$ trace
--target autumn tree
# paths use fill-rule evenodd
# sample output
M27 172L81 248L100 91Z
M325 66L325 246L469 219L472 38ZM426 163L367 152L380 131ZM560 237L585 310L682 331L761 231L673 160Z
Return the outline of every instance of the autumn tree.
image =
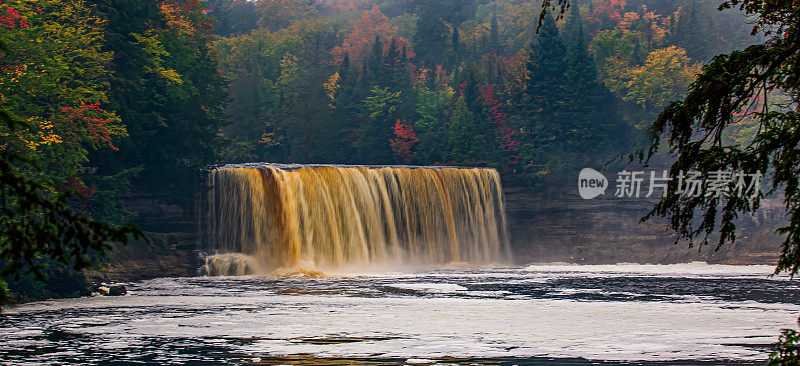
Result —
M347 53L351 64L356 65L360 64L364 62L369 51L373 46L376 40L380 41L382 45L381 51L385 52L391 40L395 39L395 44L398 49L405 48L407 57L414 57L409 42L404 38L398 36L398 29L390 24L388 17L382 13L378 5L374 5L369 11L365 11L353 27L353 31L347 35L341 45L334 48L331 52L336 63L340 64Z
M624 77L625 81L618 92L623 93L622 99L637 104L649 112L657 113L665 108L670 102L678 99L684 95L700 70L700 66L692 62L686 54L685 50L674 46L653 51L649 54L641 67L633 68L627 71Z
M5 47L0 65L0 94L8 111L29 124L30 128L11 132L0 125L0 143L4 148L40 162L51 168L42 173L49 179L63 184L71 176L81 186L78 176L87 162L90 149L113 148L113 140L126 135L126 130L119 117L108 108L108 82L112 74L109 65L113 54L103 50L103 34L106 22L96 16L92 7L85 2L34 1L19 0L0 3L1 24L0 41Z
M411 164L412 160L417 156L417 153L412 151L415 144L420 140L416 135L414 131L413 126L408 124L403 121L398 119L393 126L393 131L396 138L391 140L391 145L395 156L405 164Z
M487 116L490 122L494 127L498 143L501 147L501 152L503 159L503 167L508 170L517 167L520 163L519 147L522 143L518 135L518 131L508 125L508 114L505 110L505 105L496 98L494 85L480 86L481 97L487 108Z
M89 163L88 155L91 151L102 150L108 153L115 151L117 139L126 136L126 130L117 115L109 109L108 82L112 75L109 65L113 54L103 49L103 34L107 24L88 2L33 1L15 0L0 2L0 97L3 103L0 128L0 245L0 304L9 301L9 287L17 298L36 298L81 295L86 281L79 271L87 268L115 242L127 242L129 235L140 239L142 232L133 225L115 227L94 219L81 209L85 198L97 190L84 184L82 174Z
M588 20L592 22L600 23L600 28L615 28L622 20L622 19L626 5L626 0L592 0L592 12Z

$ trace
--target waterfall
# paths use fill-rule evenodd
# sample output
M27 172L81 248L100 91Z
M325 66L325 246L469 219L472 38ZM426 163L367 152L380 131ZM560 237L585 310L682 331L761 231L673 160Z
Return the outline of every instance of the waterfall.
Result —
M485 264L502 262L508 255L508 243L500 177L494 169L471 168L318 166L247 164L227 166L212 171L209 176L208 218L206 228L207 250L226 255L223 260L216 258L207 261L205 268L222 262L226 268L236 268L233 274L239 274L243 268L283 269L306 265L322 268L337 268L350 265L390 263L443 264L454 262ZM245 254L258 262L258 266L251 263L231 264L231 253ZM226 269L210 268L207 273L226 274Z

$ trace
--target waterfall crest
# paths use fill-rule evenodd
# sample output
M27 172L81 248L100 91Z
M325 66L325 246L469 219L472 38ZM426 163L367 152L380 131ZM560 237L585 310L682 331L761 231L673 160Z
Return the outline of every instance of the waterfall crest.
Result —
M472 264L487 264L502 262L508 254L506 226L500 178L494 169L469 168L305 166L251 165L228 166L211 171L209 178L210 189L207 227L208 249L218 253L243 253L255 258L264 269L290 268L303 264L323 268L335 268L348 265L388 263L441 264L453 262L468 262Z

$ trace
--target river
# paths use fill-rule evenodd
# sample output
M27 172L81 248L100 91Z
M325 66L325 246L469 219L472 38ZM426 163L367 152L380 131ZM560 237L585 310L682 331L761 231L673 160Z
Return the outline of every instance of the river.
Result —
M602 266L551 264L495 268L446 267L389 272L359 271L324 273L310 271L262 276L224 277L161 278L126 284L130 294L119 297L95 297L34 302L7 309L0 317L0 362L12 364L106 364L120 363L181 364L227 363L234 364L587 364L762 363L769 355L769 344L776 341L781 328L794 328L800 308L800 286L786 277L770 277L771 266L734 266L691 263L674 265L644 265L626 264Z

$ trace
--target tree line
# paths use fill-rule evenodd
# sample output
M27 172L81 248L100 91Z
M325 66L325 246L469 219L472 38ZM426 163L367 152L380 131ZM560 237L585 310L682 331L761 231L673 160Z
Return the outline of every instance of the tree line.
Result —
M147 195L163 202L190 206L206 168L222 163L252 161L307 163L478 165L498 168L507 184L533 185L552 179L572 178L569 169L603 163L645 140L645 127L668 102L684 94L700 66L713 55L753 42L741 13L722 13L700 0L586 0L574 2L563 18L545 17L537 33L541 2L520 0L382 1L338 0L137 0L3 0L0 4L0 100L10 119L21 123L0 126L0 145L15 157L12 172L43 183L41 196L52 199L67 191L75 194L66 200L71 210L115 225L137 220L124 203L133 196ZM3 188L4 214L0 229L6 234L39 218L22 214L19 192ZM47 277L70 277L76 273L48 256L31 255ZM49 286L22 279L23 298L49 296L70 286ZM1 260L8 264L14 242L5 234L0 243ZM751 137L756 125L745 121L731 138Z

